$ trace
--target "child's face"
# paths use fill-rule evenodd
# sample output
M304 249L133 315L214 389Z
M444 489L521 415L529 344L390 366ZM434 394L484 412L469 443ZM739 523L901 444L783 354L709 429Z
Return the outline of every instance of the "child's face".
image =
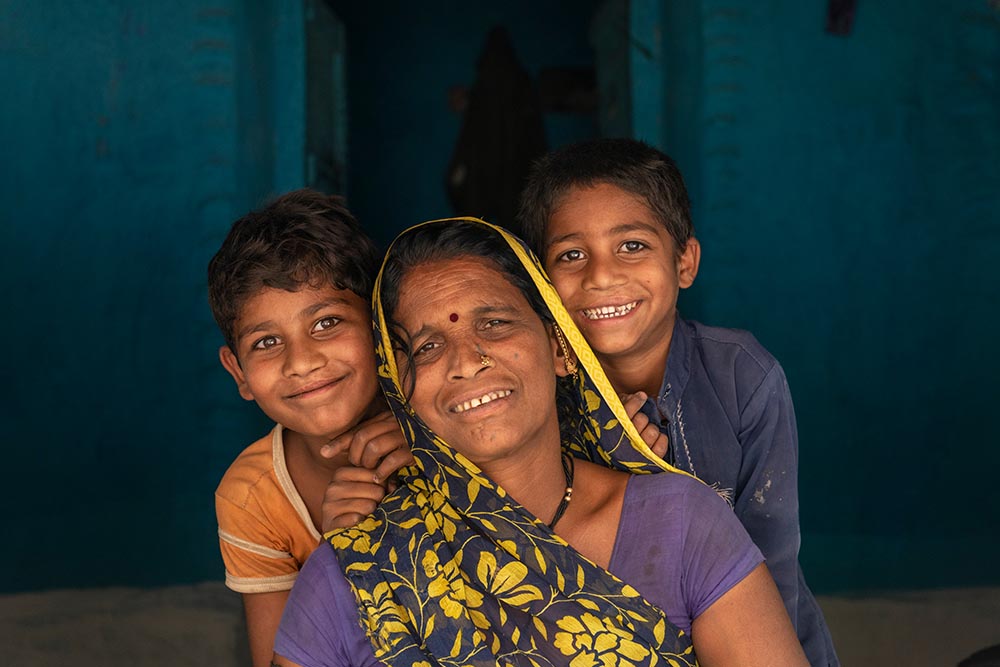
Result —
M571 189L557 206L548 222L545 243L544 265L572 317L596 353L605 360L622 362L639 361L664 363L675 317L678 289L691 286L697 271L699 247L693 238L678 259L674 241L642 199L614 185L600 184L592 187Z
M370 408L377 390L370 310L367 303L351 291L325 287L317 289L306 286L295 292L267 287L246 302L237 325L236 356L225 346L219 351L222 363L234 378L244 399L255 401L269 417L289 429L320 444L358 423Z

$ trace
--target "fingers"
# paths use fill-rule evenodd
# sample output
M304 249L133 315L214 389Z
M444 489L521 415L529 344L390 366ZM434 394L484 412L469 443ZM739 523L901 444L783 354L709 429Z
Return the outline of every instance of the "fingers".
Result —
M650 442L644 438L644 440L650 447L653 452L662 459L665 459L669 446L669 441L668 437L657 429L658 436L654 442Z
M393 429L400 430L391 412L386 411L360 423L333 439L321 448L321 455L327 458L332 458L345 452L349 452L359 447L370 439Z
M641 409L648 397L645 392L640 391L632 394L621 394L620 397L627 413L634 423L637 414L641 414ZM648 424L648 417L646 421Z
M658 457L665 457L669 445L669 441L666 435L661 432L657 424L651 421L642 409L648 399L647 393L641 391L631 394L622 394L621 399L627 413L643 440Z
M322 532L325 533L338 528L346 528L358 525L360 523L373 512L377 504L373 503L370 509L360 508L360 511L346 511L336 515L328 516L324 512L322 523Z
M352 443L349 454L349 461L354 465L372 469L381 468L381 463L393 453L401 452L403 456L393 459L400 462L397 467L383 472L387 475L405 463L412 460L409 449L402 433L394 420L391 428L379 432L369 431L362 435L357 435Z
M321 453L328 458L346 453L346 461L353 466L369 469L375 476L375 482L382 482L402 467L413 462L408 446L398 425L391 413L385 412L360 424L350 431L333 440L322 448Z
M350 466L343 466L334 473L334 480L328 484L322 505L322 525L324 532L336 528L351 526L355 525L368 515L372 513L385 494L385 487L373 481L372 470Z
M405 447L399 448L397 447L388 453L378 464L375 470L374 479L375 483L382 483L392 479L395 473L403 467L414 464L414 460L409 449Z

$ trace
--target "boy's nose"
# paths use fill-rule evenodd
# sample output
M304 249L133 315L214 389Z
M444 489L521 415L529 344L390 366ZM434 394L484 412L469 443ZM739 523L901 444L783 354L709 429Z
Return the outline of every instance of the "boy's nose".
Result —
M609 258L594 256L588 262L583 277L583 288L588 289L605 289L622 284L627 278L626 273L614 258Z
M284 366L285 374L293 376L305 376L326 364L326 358L318 347L307 343L287 343L287 349Z

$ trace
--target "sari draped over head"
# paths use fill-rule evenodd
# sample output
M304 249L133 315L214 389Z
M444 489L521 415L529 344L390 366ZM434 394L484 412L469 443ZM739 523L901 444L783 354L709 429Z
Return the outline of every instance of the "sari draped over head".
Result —
M438 438L413 411L404 395L381 301L382 267L375 287L373 312L380 384L410 446L416 463L400 472L400 487L386 497L374 513L356 527L335 530L326 535L357 598L362 625L379 659L389 665L534 665L611 666L696 664L690 637L673 625L659 608L648 602L632 587L582 556L481 472L478 467ZM579 373L561 386L560 419L565 449L576 456L632 473L668 472L685 474L664 463L644 444L588 345L571 319L536 258L521 241L497 227L474 218L455 218L422 224L479 224L502 236L523 265L578 358Z

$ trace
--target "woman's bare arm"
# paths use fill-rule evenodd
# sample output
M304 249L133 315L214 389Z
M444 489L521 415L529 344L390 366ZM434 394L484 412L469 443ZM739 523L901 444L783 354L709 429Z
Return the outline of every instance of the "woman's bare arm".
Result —
M808 667L808 663L776 587L765 565L761 564L693 621L691 635L698 661L704 667Z

